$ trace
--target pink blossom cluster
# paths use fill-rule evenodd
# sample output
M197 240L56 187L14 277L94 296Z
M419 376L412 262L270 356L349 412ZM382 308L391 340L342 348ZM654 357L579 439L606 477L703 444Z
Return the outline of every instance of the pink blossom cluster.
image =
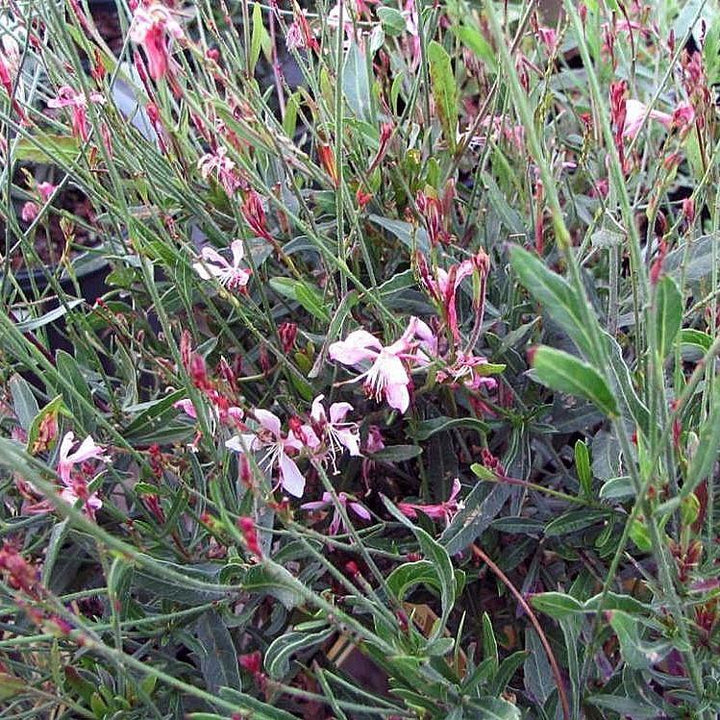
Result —
M76 444L74 432L70 431L63 438L60 444L57 466L57 472L64 487L60 495L67 503L74 505L80 500L83 511L93 519L96 511L102 506L102 502L96 492L90 492L89 484L97 472L97 462L108 462L110 458L103 447L96 444L90 434L72 450Z
M323 401L325 396L319 395L312 404L308 423L297 417L291 417L287 424L287 429L283 431L281 419L269 410L255 409L252 413L253 423L244 423L239 433L226 441L226 447L244 456L250 452L255 454L259 467L268 472L276 473L281 487L292 496L299 497L303 495L306 481L296 462L301 456L322 463L331 463L334 469L337 454L347 450L351 455L360 456L359 434L357 425L345 419L353 407L348 403L332 403L326 411Z
M152 79L157 81L167 75L171 67L170 44L171 39L181 39L184 34L182 28L173 14L166 6L159 2L138 5L134 13L130 34L131 40L143 48L147 57L149 74Z

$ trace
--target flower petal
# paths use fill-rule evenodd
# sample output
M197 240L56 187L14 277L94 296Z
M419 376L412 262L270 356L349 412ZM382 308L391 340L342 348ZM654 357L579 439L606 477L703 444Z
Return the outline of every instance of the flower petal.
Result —
M282 451L279 456L279 464L282 486L288 493L296 497L302 497L305 485L305 480L294 461Z
M256 409L254 412L254 416L263 428L270 431L275 437L279 438L281 435L281 420L273 413L263 409Z
M345 340L332 343L329 347L328 353L330 358L346 365L356 365L362 361L375 358L378 354L376 351L382 350L382 343L374 336L365 330L361 329L350 333Z

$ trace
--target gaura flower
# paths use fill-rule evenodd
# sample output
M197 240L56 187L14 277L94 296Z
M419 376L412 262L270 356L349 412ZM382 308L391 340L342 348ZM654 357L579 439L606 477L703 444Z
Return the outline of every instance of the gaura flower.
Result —
M146 7L139 6L135 11L130 34L131 40L144 48L148 61L148 70L151 77L156 81L165 76L168 72L170 65L169 37L177 39L183 37L183 30L168 8L158 2L154 2Z
M672 114L667 113L653 109L649 112L648 117L661 123L668 131L675 127L681 130L691 124L694 119L694 109L690 103L682 103L677 106ZM647 110L647 105L635 99L627 99L625 113L626 111L623 138L634 138L641 129Z
M379 339L362 329L351 332L345 340L332 343L328 351L330 358L343 364L357 367L372 362L370 368L358 376L355 381L363 379L366 392L377 400L385 399L390 406L404 414L409 405L409 390L410 378L403 361L422 363L427 362L427 353L432 353L434 348L434 336L429 328L423 321L413 317L399 340L388 346L383 346ZM419 348L423 350L414 353L410 351Z
M305 503L300 508L312 511L322 510L326 508L333 507L334 511L332 519L328 530L331 535L336 535L341 527L347 532L349 530L337 506L334 504L331 493L324 492L320 501ZM353 499L344 492L339 492L337 496L339 504L347 510L348 508L352 510L354 514L364 520L371 520L371 513L361 504Z
M437 520L444 519L446 525L449 524L455 514L460 510L464 508L464 504L456 499L461 489L460 481L456 478L453 483L451 494L447 501L436 504L405 503L405 502L398 503L398 509L405 515L410 518L416 518L419 511L423 513L432 519Z
M211 173L215 172L219 182L223 187L228 196L232 196L241 184L240 179L236 170L236 165L227 155L227 151L224 147L220 147L215 153L207 153L200 158L197 166L203 179L207 180Z
M336 452L341 448L347 449L352 456L361 456L358 424L344 421L348 413L354 409L348 402L332 403L329 408L329 419L323 404L324 395L319 395L313 401L310 414L313 425L320 437L325 437L329 448L329 452L334 466Z
M84 142L89 138L89 131L87 119L87 108L89 103L96 103L103 104L106 100L101 93L93 92L88 96L80 92L76 92L72 87L65 85L59 88L57 96L47 101L48 108L63 108L68 107L72 109L72 116L73 134Z
M94 459L103 462L108 462L111 458L104 453L104 448L96 444L90 435L83 440L74 452L70 452L75 440L74 432L70 431L63 438L60 445L57 471L63 483L67 485L71 485L71 476L74 466L88 461Z
M71 449L75 442L74 432L70 431L63 438L60 445L57 469L58 474L65 487L61 493L61 497L70 504L75 505L80 499L83 510L90 518L95 518L95 512L102 506L102 502L96 492L90 492L88 485L88 480L83 473L75 470L75 466L83 464L91 460L107 462L111 459L104 452L104 448L96 444L89 434L72 453Z
M214 278L231 290L237 289L244 290L251 275L251 270L241 266L244 255L242 240L236 240L231 243L231 248L233 259L232 263L228 262L218 251L207 245L202 248L200 255L201 261L194 263L193 267L203 280Z
M251 451L258 452L261 456L258 464L266 470L271 470L277 467L281 486L290 494L296 497L301 497L304 491L305 479L294 461L288 454L288 449L296 453L306 447L316 447L320 442L312 429L306 425L301 428L306 441L305 443L297 436L301 434L292 431L286 435L282 433L280 419L272 412L256 408L254 415L260 426L256 433L245 433L235 436L226 442L226 447L241 454Z

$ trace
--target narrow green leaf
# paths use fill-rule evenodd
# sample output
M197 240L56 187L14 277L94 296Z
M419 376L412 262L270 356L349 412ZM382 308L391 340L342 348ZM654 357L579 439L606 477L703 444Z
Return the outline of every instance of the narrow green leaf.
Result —
M580 531L608 519L611 515L611 511L582 509L570 511L563 514L551 521L545 528L545 535L548 537L556 537Z
M356 118L374 125L377 120L372 111L371 82L367 62L367 50L354 41L348 49L344 62L342 82L344 95L350 108Z
M409 460L419 456L424 451L420 446L406 444L404 445L395 445L386 447L378 451L372 455L373 459L391 463L396 462L400 462Z
M572 395L583 397L590 401L609 417L613 418L618 416L618 409L615 397L602 376L594 367L570 354L547 346L540 346L535 351L532 363L536 378L543 384L553 389Z
M266 650L264 661L265 669L270 677L277 680L284 678L290 672L290 658L294 655L325 641L336 632L334 628L330 627L313 633L293 631L287 632L274 640Z
M271 40L263 21L262 5L256 2L253 7L251 44L249 73L253 75L261 50L262 50L266 57L270 58L272 46Z
M656 288L655 302L657 347L663 360L670 354L681 325L683 310L683 301L681 292L672 277L666 275L659 282Z
M700 427L699 441L689 466L686 479L681 490L681 497L686 497L696 489L712 472L717 461L720 448L720 387L716 382L712 403L711 411Z
M581 603L573 597L564 593L551 591L532 595L530 598L530 604L537 610L555 619L559 619L579 613L584 613L585 609L582 603Z
M321 292L316 288L301 280L277 277L270 279L269 284L272 289L280 294L297 301L301 306L315 317L325 323L329 322L331 317L325 300Z
M207 688L210 692L215 693L222 687L230 687L241 690L241 683L237 655L230 633L225 624L221 615L214 611L208 610L195 622L195 631L202 650L200 658L201 671Z
M593 328L588 328L581 307L582 300L578 298L577 294L561 276L549 270L541 260L529 252L516 246L511 249L510 256L511 265L524 286L539 303L552 319L556 321L569 336L586 359L592 358L594 354L592 335Z
M443 416L419 422L413 430L412 437L416 440L423 441L428 439L437 433L449 430L455 428L466 428L473 429L484 435L489 430L489 426L483 421L476 418L453 418Z
M427 53L432 91L436 109L445 138L452 152L456 149L457 138L457 85L454 75L450 56L443 46L434 40L428 44Z
M28 382L18 374L14 374L10 378L8 382L13 404L13 408L22 429L28 432L39 411L38 403Z
M588 447L582 440L578 440L575 445L574 449L576 470L583 497L592 498L592 474Z
M690 345L698 348L705 354L711 347L713 340L709 334L692 328L685 328L680 331L679 338L681 345Z
M407 25L406 21L402 14L398 9L390 7L378 7L377 14L384 31L388 36L395 37L400 35L406 31Z

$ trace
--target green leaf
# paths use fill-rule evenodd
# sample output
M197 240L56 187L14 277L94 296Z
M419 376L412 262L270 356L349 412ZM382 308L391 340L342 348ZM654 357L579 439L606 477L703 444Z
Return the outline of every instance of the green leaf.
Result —
M406 461L417 457L424 451L421 447L414 445L404 444L402 445L395 445L386 447L372 454L372 459L390 463Z
M594 404L609 417L613 418L618 416L618 408L615 398L602 375L593 367L587 363L566 352L546 346L540 346L535 350L532 363L536 378L543 384L551 388L568 394L585 398Z
M687 345L699 348L705 354L711 347L713 340L711 336L701 331L690 328L685 328L680 331L679 338L681 345Z
M59 374L72 384L78 395L82 396L89 405L93 405L92 395L88 383L83 375L77 362L73 357L63 350L57 350L56 355L56 366ZM76 394L65 390L63 396L65 405L78 420L80 425L88 432L92 433L97 425L97 419L94 413L87 409L85 404L80 402Z
M301 280L277 277L270 279L269 284L272 289L278 293L284 296L297 301L301 306L315 317L325 323L329 322L331 317L325 300L321 292L316 288Z
M387 230L397 238L409 249L413 251L417 249L424 253L428 253L430 249L430 245L427 232L423 229L401 220L397 220L374 214L370 214L367 218L371 221Z
M283 568L274 565L272 569L257 565L248 569L244 576L242 583L243 588L246 592L273 596L283 604L288 610L303 603L303 597L297 587L297 582L289 572Z
M489 66L494 72L497 67L497 58L495 52L492 47L479 30L468 25L462 25L451 28L453 32L465 47L469 49Z
M489 489L487 483L478 483L464 500L464 508L457 513L440 537L440 541L449 554L453 555L466 549L491 524L513 492L513 486L506 484L495 484Z
M269 676L276 680L280 680L290 672L290 658L296 654L324 642L336 632L334 628L329 627L313 633L297 631L286 632L272 642L266 651L264 661L265 668Z
M592 526L599 522L607 520L611 515L611 511L583 509L566 512L553 520L545 527L545 535L548 537L556 537L582 530Z
M582 494L586 498L592 498L592 474L588 448L582 440L578 440L575 445L574 451L575 457L575 465Z
M413 430L412 436L415 440L420 441L426 440L437 433L449 430L453 428L471 428L484 435L488 432L489 426L484 421L474 418L453 418L443 416L435 418L432 418L418 423Z
M431 41L428 46L427 51L432 92L443 133L451 151L455 150L457 139L457 85L454 75L450 56L442 45L435 41Z
M39 412L39 408L31 387L27 381L18 374L14 374L9 379L8 384L12 398L13 408L22 429L29 432L33 422Z
M631 497L635 495L635 488L630 476L620 476L611 478L604 483L599 493L599 498L609 500Z
M215 693L222 687L231 687L241 690L241 682L236 650L229 631L226 626L221 615L217 611L207 610L195 623L196 636L202 650L200 656L201 671L207 688L210 692Z
M525 648L528 654L523 667L524 683L526 691L535 702L542 706L556 687L556 683L548 660L547 654L537 633L533 628L527 627L525 633Z
M387 584L388 588L399 601L403 601L409 590L409 589L421 584L441 592L442 586L440 577L434 566L428 560L421 560L416 562L406 563L394 569L387 578Z
M19 138L13 147L13 159L40 164L57 164L61 166L69 166L74 162L80 151L80 145L78 139L71 135L55 135L43 133L39 133L32 138L26 137Z
M187 393L183 390L177 390L159 399L126 408L126 412L131 415L137 413L134 418L123 430L123 435L129 440L142 436L157 430L166 425L169 420L177 416L179 411L173 407L175 403L187 397Z
M219 693L220 697L224 700L233 703L238 706L239 710L247 711L252 720L295 720L295 716L270 704L261 701L248 694L240 692L231 688L222 688ZM227 715L224 715L221 720L228 720Z
M261 49L269 61L271 57L272 43L264 24L261 4L257 3L253 6L252 25L252 29L249 73L253 75L259 56Z
M425 557L434 566L440 582L442 615L428 641L432 642L442 635L450 613L454 606L457 592L457 583L453 566L447 551L426 532L415 525L398 510L384 495L383 500L385 506L393 517L412 531L418 542L421 551Z
M64 316L71 310L79 305L83 304L86 301L82 298L66 299L63 304L36 318L26 320L16 323L16 328L21 332L32 332L44 326L52 323Z
M632 669L645 670L658 663L671 648L670 643L651 643L643 641L640 634L640 625L636 617L619 610L609 612L610 623L618 638L623 659Z
M705 32L702 50L703 58L703 65L708 84L711 87L720 83L720 13L715 13L711 23Z
M659 282L656 288L655 306L656 318L656 333L657 347L662 359L666 358L671 352L682 322L683 308L683 301L681 292L672 277L666 275Z
M406 21L401 12L395 8L389 7L379 7L377 10L377 15L386 34L392 37L396 37L402 34L406 31L407 25Z
M367 50L354 41L349 48L344 60L342 81L343 85L343 92L349 106L356 118L374 125L377 120L372 109L371 84L367 61Z
M718 453L720 449L720 386L716 383L714 389L711 411L700 427L698 445L688 467L687 476L680 493L681 497L686 497L691 493L712 473L718 458Z
M530 604L537 610L555 619L559 619L574 615L585 611L583 604L573 597L564 593L551 591L532 595L530 598Z
M594 357L594 346L591 333L593 329L588 327L581 306L582 301L564 278L548 269L538 257L516 245L510 252L511 266L524 286L554 321L558 323L573 341L583 356L588 359Z

